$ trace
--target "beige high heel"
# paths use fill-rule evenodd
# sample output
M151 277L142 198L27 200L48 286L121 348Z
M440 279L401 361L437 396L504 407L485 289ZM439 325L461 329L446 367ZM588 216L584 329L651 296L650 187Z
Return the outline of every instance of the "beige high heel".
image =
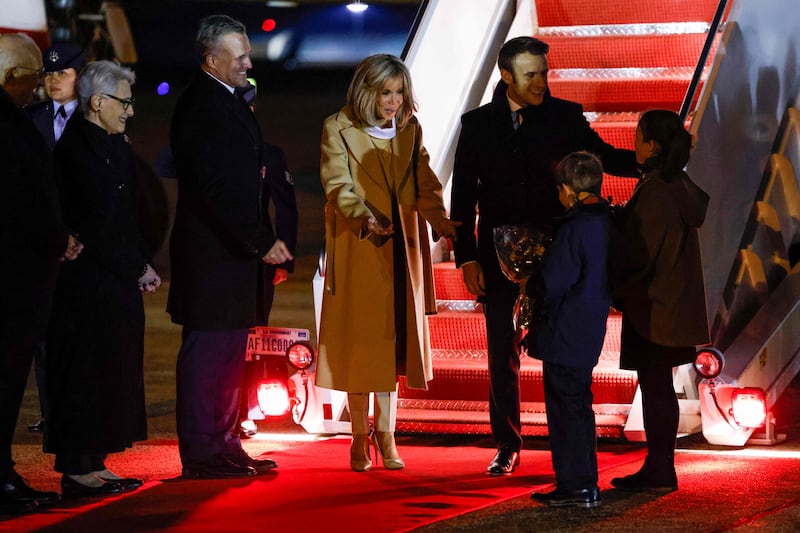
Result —
M370 443L370 437L366 434L354 434L351 445L350 454L350 465L353 470L359 472L369 471L372 466L372 462L370 459L370 453L369 449Z
M399 456L396 446L393 432L388 432L374 431L372 434L372 440L376 450L376 462L379 455L383 464L386 469L393 470L403 469L405 466L404 462Z

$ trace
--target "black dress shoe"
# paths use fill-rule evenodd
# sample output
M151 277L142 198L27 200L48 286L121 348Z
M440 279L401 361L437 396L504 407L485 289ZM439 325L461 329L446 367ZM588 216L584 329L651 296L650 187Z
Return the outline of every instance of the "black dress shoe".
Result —
M487 474L493 476L510 475L520 463L519 453L517 452L505 449L499 449L493 459L487 467Z
M116 482L105 481L102 485L96 486L85 485L77 481L66 475L63 475L61 481L62 495L66 498L74 498L104 496L121 493L123 490L123 486Z
M49 505L58 502L60 498L58 492L47 492L35 490L25 483L25 482L16 472L12 472L12 478L0 484L0 505L9 504L13 507L16 504L28 504L33 503L35 508L40 505ZM22 505L23 509L27 505ZM19 512L27 512L23 510Z
M184 465L182 471L182 476L187 479L219 479L249 477L256 474L256 470L249 466L244 466L233 462L223 455L217 455L206 461L192 463Z
M269 458L259 459L251 457L242 450L240 454L234 454L226 455L227 460L239 465L253 468L257 474L263 474L277 467L277 463Z
M122 487L124 491L134 490L142 486L144 482L140 479L134 478L121 478L117 479L111 478L107 478L100 476L96 476L104 481L118 484Z
M546 493L533 493L530 498L538 502L546 504L553 507L570 507L572 506L590 508L601 506L600 493L599 489L596 485L595 487L570 490L562 490L557 488L550 492Z
M678 489L677 482L677 477L674 471L661 473L650 472L644 469L629 476L614 478L611 481L611 485L620 490L636 492L643 491L658 491L671 492Z
M34 511L38 508L38 504L34 501L9 501L7 502L0 496L0 515L15 515L28 513Z
M30 432L34 433L43 432L44 430L44 426L45 422L43 418L34 424L27 427L27 431Z

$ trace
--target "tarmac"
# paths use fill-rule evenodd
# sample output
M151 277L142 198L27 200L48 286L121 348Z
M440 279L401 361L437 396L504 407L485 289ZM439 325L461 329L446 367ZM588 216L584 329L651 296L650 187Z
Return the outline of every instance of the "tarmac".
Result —
M418 529L427 532L474 531L520 532L524 531L719 532L758 531L781 532L800 531L800 379L796 378L774 407L778 433L786 434L786 440L774 446L719 447L710 445L698 434L679 439L675 458L680 490L670 493L624 493L611 488L609 479L634 472L640 464L631 463L600 472L603 506L593 509L554 509L534 503L526 496L494 503L474 512ZM323 233L322 207L324 199L317 174L319 134L323 117L336 111L341 104L349 75L332 75L323 94L312 73L273 84L261 82L257 111L268 141L282 145L294 174L301 220L296 272L278 288L270 324L306 328L315 333L311 280L316 266ZM163 288L158 294L146 296L145 380L150 439L174 438L174 364L180 337L179 328L170 323L165 311L166 292ZM135 148L147 160L151 162L167 142L171 100L149 96L147 82L136 86L137 116L129 132ZM36 386L31 375L17 428L14 452L21 473L52 471L52 457L41 453L39 435L26 432L26 427L39 419ZM291 446L291 435L303 436L303 430L288 422L269 430L286 433L289 438L273 446ZM157 268L168 281L168 264L165 245L156 257ZM438 439L444 446L457 445L459 437L414 435L413 439ZM599 447L642 447L639 443L600 440ZM175 183L163 180L170 206L174 206ZM525 445L537 448L548 445L545 438L528 438ZM52 486L56 486L58 477L52 472Z

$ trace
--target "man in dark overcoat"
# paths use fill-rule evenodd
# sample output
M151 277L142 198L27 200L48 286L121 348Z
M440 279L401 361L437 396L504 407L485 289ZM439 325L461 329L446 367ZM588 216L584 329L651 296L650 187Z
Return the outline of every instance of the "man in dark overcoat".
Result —
M257 289L263 263L280 264L292 258L285 244L277 238L260 203L264 185L263 137L254 116L235 88L247 86L247 71L251 68L249 43L244 25L224 15L212 15L201 20L195 44L203 67L177 101L172 121L171 142L178 181L176 217L170 241L171 279L167 309L173 321L183 326L182 341L177 364L177 431L184 478L243 477L276 467L270 459L252 459L243 451L236 432L243 367L248 329L257 323Z
M489 398L491 429L498 449L486 472L492 475L510 475L519 463L519 454L522 444L520 417L519 354L514 350L512 315L519 288L504 276L498 263L493 240L493 227L511 224L528 224L546 226L563 213L554 180L554 169L562 158L573 151L586 150L599 156L607 173L623 176L637 176L637 165L632 151L616 149L603 141L590 127L579 104L550 96L547 82L547 44L532 37L517 37L505 43L499 53L498 64L502 80L497 86L491 102L463 115L461 132L455 156L450 217L461 222L454 245L456 265L461 269L466 287L482 304L486 320L490 387ZM478 212L478 227L476 240L475 223Z
M29 37L18 34L0 35L0 161L4 162L0 175L0 242L3 252L0 262L0 275L7 284L0 293L0 514L33 511L37 506L58 501L58 493L35 491L15 472L11 452L12 440L28 376L35 351L43 340L49 318L59 259L74 259L80 252L80 244L70 235L61 218L50 153L43 139L21 107L31 102L38 84L42 62L40 50Z

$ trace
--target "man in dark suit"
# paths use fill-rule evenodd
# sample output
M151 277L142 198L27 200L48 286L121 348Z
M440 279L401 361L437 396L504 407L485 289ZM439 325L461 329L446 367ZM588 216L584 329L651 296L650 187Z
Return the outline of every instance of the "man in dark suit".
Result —
M49 148L52 150L78 106L78 98L75 88L79 72L85 64L85 55L79 47L70 43L56 43L44 51L43 57L44 87L48 98L25 108L33 123L42 135ZM27 428L32 432L42 432L47 414L45 375L45 349L43 345L36 351L34 367L42 418Z
M20 407L35 350L41 345L49 319L59 260L72 260L80 253L81 245L62 224L50 153L45 143L21 107L31 102L34 91L38 86L42 62L41 53L31 38L20 34L0 35L0 159L3 163L0 182L0 242L3 252L0 262L0 278L7 282L0 294L0 514L27 512L59 500L58 493L35 491L15 472L11 452L11 447Z
M184 478L243 477L276 467L270 459L253 459L244 452L236 432L244 358L248 329L258 322L257 289L264 263L280 264L293 258L285 244L276 237L261 203L265 175L262 134L253 114L235 88L247 86L247 72L251 67L249 43L244 25L226 15L213 15L202 19L196 38L196 50L202 60L202 69L177 101L172 121L171 144L178 181L176 217L170 241L171 281L167 309L173 321L183 326L182 343L177 362L177 431Z
M461 132L455 156L452 190L451 218L464 222L457 230L458 238L454 243L456 264L461 269L466 287L482 304L486 320L490 385L489 397L491 428L498 450L486 471L493 476L511 474L519 463L519 454L522 444L520 417L519 354L514 350L512 315L519 288L502 274L495 251L492 231L494 227L510 224L530 224L546 226L562 213L554 178L554 169L562 158L575 150L589 150L600 157L607 172L624 176L635 176L637 172L633 151L618 150L604 142L590 127L579 104L555 98L550 95L547 82L547 44L532 37L517 37L505 43L499 53L498 64L502 80L495 91L491 102L463 115ZM477 239L475 233L475 218L479 211Z

